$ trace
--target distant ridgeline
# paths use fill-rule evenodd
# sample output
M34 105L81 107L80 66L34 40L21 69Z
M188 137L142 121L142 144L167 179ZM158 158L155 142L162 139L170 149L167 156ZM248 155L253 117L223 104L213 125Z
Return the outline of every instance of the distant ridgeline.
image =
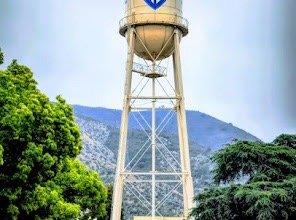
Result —
M260 141L258 138L243 130L236 127L229 123L224 122L217 119L206 114L196 111L187 111L187 122L189 137L189 139L196 142L200 145L213 150L217 150L224 145L231 142L236 139L241 140ZM74 105L74 111L76 116L82 116L90 118L98 121L110 126L117 128L120 126L121 112L120 110L109 109L103 108L94 108L82 106ZM177 134L176 118L173 116L170 122L165 128L164 133ZM133 113L135 117L131 116L129 122L129 127L132 129L141 129L136 119L141 120L141 118L137 113ZM169 111L165 109L157 110L157 121L160 123L163 118ZM149 123L151 120L151 112L142 111L142 115Z

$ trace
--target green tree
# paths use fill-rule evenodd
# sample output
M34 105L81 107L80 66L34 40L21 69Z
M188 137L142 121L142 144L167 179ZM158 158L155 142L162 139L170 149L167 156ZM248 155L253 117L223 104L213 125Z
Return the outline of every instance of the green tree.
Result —
M98 174L88 169L76 159L82 147L79 130L72 112L72 108L59 96L54 104L38 90L36 82L33 78L33 74L29 68L19 64L14 60L6 70L0 70L0 219L87 219L91 218L104 219L106 211L107 190Z
M0 65L3 64L4 60L4 55L0 47Z
M112 203L113 185L111 185L107 187L108 191L108 199L106 205L107 214L105 219L108 220L111 218Z
M296 135L292 135L282 134L273 141L273 144L282 146L286 146L296 149Z
M218 186L207 189L201 194L196 197L197 207L193 209L191 215L196 219L210 220L215 219L223 220L234 219L256 219L260 220L283 219L296 219L296 158L295 139L296 135L280 135L273 143L269 144L254 142L239 141L217 152L212 158L216 165L214 172L214 181ZM242 177L248 177L248 181L244 184L237 184Z

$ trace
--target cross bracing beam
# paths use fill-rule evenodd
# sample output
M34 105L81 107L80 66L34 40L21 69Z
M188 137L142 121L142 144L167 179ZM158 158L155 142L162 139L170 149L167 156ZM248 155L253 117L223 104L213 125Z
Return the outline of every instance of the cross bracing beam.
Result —
M131 96L128 98L136 100L160 100L162 99L165 100L180 99L180 97L174 96L175 97L160 96L154 96L156 97L150 96Z

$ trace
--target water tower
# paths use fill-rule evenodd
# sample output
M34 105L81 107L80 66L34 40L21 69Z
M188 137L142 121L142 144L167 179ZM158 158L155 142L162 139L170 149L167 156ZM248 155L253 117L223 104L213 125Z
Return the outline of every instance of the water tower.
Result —
M124 190L129 187L135 190L131 193L136 196L148 212L140 217L134 217L134 219L164 219L159 209L172 194L177 192L177 187L173 187L167 191L168 196L163 194L171 183L181 188L181 194L182 212L176 216L165 216L169 219L186 219L190 210L193 206L193 183L191 175L186 116L184 101L180 49L181 38L188 34L188 22L182 16L182 0L125 0L125 16L120 22L120 34L126 38L128 43L128 48L124 92L124 100L120 131L118 158L114 186L112 212L111 220L120 220L121 216ZM139 145L137 151L131 156L127 153L128 147L127 141L128 137L128 123L137 114L142 121L135 119L140 125L147 138L146 142ZM160 134L165 124L169 124L168 118L176 118L179 148L177 157L166 144ZM138 162L144 151L149 153L150 164L147 171L135 171L130 164ZM135 95L133 86L135 76L143 78L137 86L143 81L147 81L144 87L149 84L150 95L142 95L143 89ZM171 59L173 65L172 78L170 84L168 69L160 65L162 61ZM168 113L157 116L160 104L165 101L172 103L171 110L162 107L162 112ZM173 93L169 95L160 80L164 80L172 87ZM137 101L145 101L146 107L136 106ZM135 57L143 59L144 64L135 63ZM163 169L165 162L167 162L168 169ZM149 111L150 116L142 116ZM146 184L145 189L140 189ZM146 129L141 123L146 125ZM176 116L171 117L172 113ZM179 164L180 169L176 168Z

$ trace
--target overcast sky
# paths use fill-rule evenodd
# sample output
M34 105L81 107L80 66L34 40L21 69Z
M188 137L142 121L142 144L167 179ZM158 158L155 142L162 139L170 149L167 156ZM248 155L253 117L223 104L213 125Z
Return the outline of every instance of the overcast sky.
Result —
M270 141L280 133L296 133L295 82L296 67L295 62L296 40L295 4L296 0L184 0L184 15L190 22L190 33L182 42L182 62L187 108L203 112L235 125L266 141ZM6 53L6 60L9 61L14 58L31 67L39 84L40 89L53 99L56 95L61 94L71 103L76 104L114 108L121 108L126 52L126 42L118 33L118 22L123 16L124 0L0 0L0 45Z

